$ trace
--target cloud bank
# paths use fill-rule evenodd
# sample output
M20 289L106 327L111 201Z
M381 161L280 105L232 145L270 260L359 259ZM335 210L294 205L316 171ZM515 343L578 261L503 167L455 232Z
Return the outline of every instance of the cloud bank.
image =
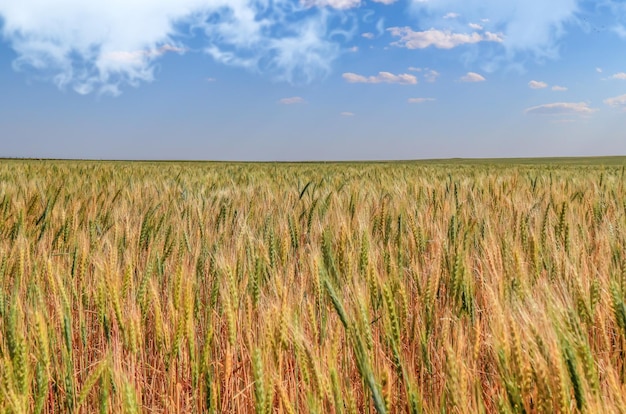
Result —
M51 80L62 88L70 88L82 94L93 92L118 94L123 84L135 85L153 79L156 60L168 53L186 53L192 50L206 53L219 62L270 74L277 78L292 82L306 82L329 73L331 62L340 54L340 48L329 27L331 22L345 16L345 12L336 10L359 4L354 0L327 0L320 2L303 2L291 0L110 0L1 0L0 5L0 34L18 55L13 66L19 70L33 70L37 77ZM342 33L350 33L349 28Z

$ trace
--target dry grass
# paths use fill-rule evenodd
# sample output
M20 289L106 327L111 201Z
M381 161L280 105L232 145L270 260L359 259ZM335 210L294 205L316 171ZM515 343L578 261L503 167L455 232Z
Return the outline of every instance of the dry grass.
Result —
M453 412L626 412L626 199L623 167L611 166L356 164L180 164L5 161L0 164L0 413L240 412L274 413Z

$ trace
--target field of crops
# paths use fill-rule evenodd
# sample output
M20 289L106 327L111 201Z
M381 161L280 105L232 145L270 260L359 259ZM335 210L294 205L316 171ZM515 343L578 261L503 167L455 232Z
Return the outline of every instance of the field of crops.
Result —
M626 179L622 159L605 164L597 163L443 163L280 164L0 161L0 413L192 413L196 412L317 413L525 413L626 412Z

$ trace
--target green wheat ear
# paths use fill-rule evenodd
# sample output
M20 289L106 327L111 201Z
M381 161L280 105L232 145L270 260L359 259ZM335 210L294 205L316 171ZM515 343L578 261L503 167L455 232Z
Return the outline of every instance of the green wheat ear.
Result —
M613 283L610 290L612 302L611 302L613 310L615 320L625 338L626 336L626 305L624 301L616 283Z
M124 377L122 385L123 399L123 409L125 413L134 414L139 413L138 401L135 389L131 383Z
M109 369L109 362L108 357L98 363L93 369L90 373L85 380L83 384L80 392L77 398L77 406L81 406L85 401L92 390L96 384L100 379L105 371Z
M262 361L261 351L256 347L253 354L253 363L254 383L255 405L255 410L257 414L264 414L266 411L266 390L264 382L264 373Z

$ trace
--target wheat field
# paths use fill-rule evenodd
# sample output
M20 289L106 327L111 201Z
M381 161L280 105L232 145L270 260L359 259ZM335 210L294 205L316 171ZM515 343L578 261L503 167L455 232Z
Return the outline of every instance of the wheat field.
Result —
M626 209L624 159L611 163L378 163L280 164L17 161L0 161L0 413L489 413L626 413Z

